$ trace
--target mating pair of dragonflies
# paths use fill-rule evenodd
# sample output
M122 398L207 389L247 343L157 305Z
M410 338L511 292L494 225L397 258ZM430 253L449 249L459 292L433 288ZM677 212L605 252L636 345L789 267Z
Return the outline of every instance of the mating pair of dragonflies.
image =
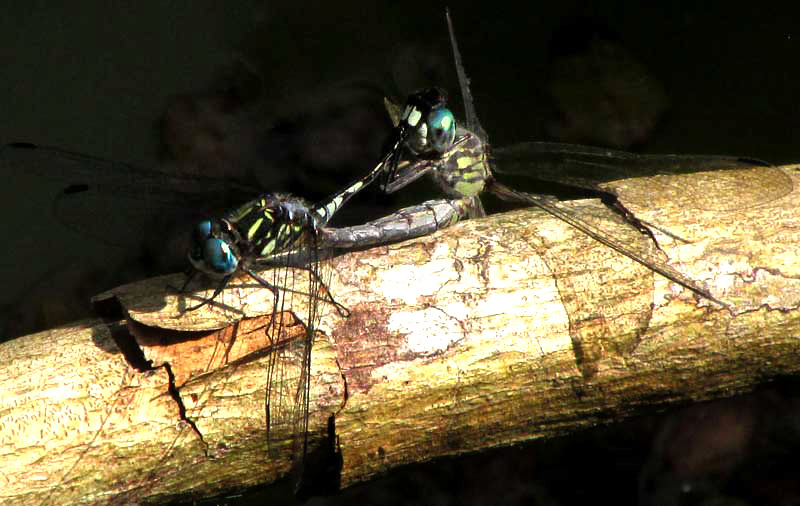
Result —
M477 118L449 16L447 20L465 112L464 123L458 122L448 107L446 92L434 87L412 94L402 107L387 101L386 108L395 126L384 153L370 172L327 199L313 205L293 196L272 193L249 199L250 190L219 179L182 178L103 161L57 149L21 144L8 145L0 153L1 170L24 171L39 166L45 175L67 183L55 201L54 210L60 222L85 231L98 231L96 217L117 214L131 220L130 227L115 227L103 240L116 233L128 241L140 228L137 224L155 222L174 212L176 216L194 205L199 212L240 197L244 203L219 217L202 220L191 229L189 253L190 271L182 291L190 296L193 278L199 273L216 280L212 297L191 303L187 310L214 303L229 281L237 275L245 275L274 293L276 312L281 291L288 288L269 281L261 272L265 267L300 267L309 273L311 292L303 355L305 375L310 373L310 354L314 336L317 303L334 303L343 317L348 313L323 286L325 257L342 250L360 248L422 236L461 220L485 215L479 196L489 193L524 206L536 206L609 247L712 302L725 305L699 283L669 266L658 249L629 243L593 225L576 207L562 205L554 196L517 191L495 180L495 173L507 173L579 188L601 198L651 241L656 241L645 224L637 220L603 184L625 178L686 173L704 170L729 169L762 165L763 189L756 204L781 197L792 190L791 180L780 170L760 161L737 157L686 155L644 155L577 145L533 141L505 148L491 148ZM425 202L362 225L343 228L328 228L329 219L356 193L378 181L383 191L393 193L426 174L434 180L446 198ZM301 381L299 395L301 432L307 433L309 380ZM691 187L680 190L695 194L698 207L715 207ZM129 197L125 209L119 208L119 195Z

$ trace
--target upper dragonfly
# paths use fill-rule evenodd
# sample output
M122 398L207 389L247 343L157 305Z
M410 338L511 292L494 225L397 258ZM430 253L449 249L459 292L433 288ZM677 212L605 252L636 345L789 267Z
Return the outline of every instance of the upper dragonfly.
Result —
M448 201L434 201L399 212L363 226L327 231L327 241L342 242L350 235L360 246L420 236L464 218L485 215L479 196L487 191L505 200L538 207L609 247L705 298L721 305L727 306L706 289L665 262L657 249L641 247L621 240L594 225L577 211L562 205L552 196L517 191L495 180L494 172L521 175L587 191L599 197L619 213L631 224L655 242L652 232L619 201L614 191L603 186L606 182L635 177L757 166L769 167L768 163L740 157L695 155L644 155L587 146L545 142L530 142L499 149L490 149L487 135L479 123L448 11L446 16L465 110L466 126L457 125L454 115L446 106L446 93L436 87L413 94L402 109L387 101L387 109L397 127L384 189L388 192L395 192L427 173L448 197ZM731 206L745 207L781 197L792 191L792 182L781 170L767 168L749 200L744 197L735 203L709 202L709 197L699 193L695 199L696 206L727 209Z

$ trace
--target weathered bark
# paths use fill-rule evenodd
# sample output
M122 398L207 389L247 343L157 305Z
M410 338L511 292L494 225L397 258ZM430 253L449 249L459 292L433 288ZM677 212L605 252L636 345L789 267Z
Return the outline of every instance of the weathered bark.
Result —
M649 208L636 204L635 192L650 193L654 184L677 185L678 178L625 181L616 187L628 208L652 225L692 242L682 242L654 230L671 264L732 306L728 309L705 301L539 211L523 210L466 222L422 239L342 256L334 260L330 291L352 314L345 319L329 304L321 304L320 336L313 347L311 429L319 435L327 415L334 412L344 460L343 486L362 481L407 463L557 435L685 401L731 396L777 376L800 371L800 264L797 260L800 226L797 193L739 210L727 200L716 210L685 210L697 196L669 193ZM291 468L293 413L278 416L267 447L265 407L266 373L271 354L251 355L268 344L265 329L272 311L272 293L243 280L225 291L218 303L182 315L180 309L196 301L174 295L165 286L182 280L177 275L121 287L99 299L120 301L132 321L126 325L93 321L0 344L0 383L3 387L0 429L0 497L12 503L121 503L171 498L180 494L204 495L275 480ZM155 366L169 362L189 423L181 421L178 401L169 395L167 369L138 373L117 349L129 333L136 335L137 346ZM632 241L648 241L595 201L569 203L592 212L596 220ZM298 387L299 364L287 347L280 347L287 373L272 386L288 394ZM722 194L719 175L680 176L680 184ZM294 293L289 308L301 321L307 311L307 297ZM726 197L749 191L744 182ZM798 184L794 168L784 170Z

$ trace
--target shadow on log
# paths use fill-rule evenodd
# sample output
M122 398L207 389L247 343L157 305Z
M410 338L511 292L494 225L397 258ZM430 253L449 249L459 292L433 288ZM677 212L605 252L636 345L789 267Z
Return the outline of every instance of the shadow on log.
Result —
M740 210L684 212L675 194L648 207L625 204L652 227L666 260L731 306L727 309L706 301L541 212L527 209L470 221L420 239L334 258L330 292L353 313L346 320L325 303L313 352L310 430L316 442L325 440L328 415L334 415L344 463L340 485L347 487L409 463L555 436L689 401L731 396L800 369L798 333L800 213L795 194ZM179 275L129 284L97 298L121 304L128 322L88 321L0 344L1 422L0 498L10 503L35 504L157 502L208 496L277 480L290 471L296 450L291 424L279 424L268 448L266 433L266 371L273 352L294 336L267 336L273 301L269 290L233 282L217 303L187 314L180 311L194 300L174 295L165 287L180 284ZM565 205L585 207L600 222L631 240L644 240L597 201L577 201ZM281 353L286 392L295 388L300 367L290 353ZM136 352L153 369L137 371L121 353L119 343ZM303 296L292 296L284 324L307 312ZM647 191L649 180L636 178L617 186L624 203L625 191ZM682 186L708 174L679 176ZM798 187L795 167L783 167ZM177 394L170 395L170 374Z

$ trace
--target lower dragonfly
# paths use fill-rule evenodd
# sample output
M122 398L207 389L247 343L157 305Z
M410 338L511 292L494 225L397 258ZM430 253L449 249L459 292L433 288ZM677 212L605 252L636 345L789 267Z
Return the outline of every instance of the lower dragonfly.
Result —
M191 281L201 274L217 281L212 296L184 310L193 311L210 304L215 304L229 282L239 274L244 274L274 294L272 320L266 332L269 340L265 348L269 354L266 391L267 441L271 439L271 427L278 422L287 423L294 427L295 460L301 465L295 493L300 497L331 492L337 485L337 474L341 469L341 455L335 442L335 421L328 418L328 441L322 446L327 456L320 458L318 449L309 449L309 425L311 354L320 318L319 303L332 304L340 316L347 317L350 312L335 300L327 288L329 273L326 269L320 242L321 232L336 212L356 194L377 179L384 170L389 157L385 157L367 174L325 200L313 205L301 198L285 194L264 194L232 209L218 218L204 219L193 226L188 249L189 269L181 292L187 293ZM229 183L186 179L166 187L159 183L167 180L159 172L128 168L127 177L137 185L126 185L110 178L121 171L110 169L117 164L57 149L24 144L8 145L0 151L0 157L6 169L36 165L47 167L52 178L70 182L61 192L55 203L56 210L63 210L59 217L81 216L80 220L66 219L69 224L91 232L83 207L88 205L80 196L101 198L112 187L152 191L149 201L155 211L168 212L171 206L178 208L190 201L218 206L237 194L238 189ZM277 315L288 309L285 296L281 294L300 295L308 298L307 314L298 316L304 326L304 339L281 340L283 319ZM278 391L275 368L282 358L298 356L302 361L300 378L295 392ZM289 267L308 272L308 289L303 293L295 291L286 272ZM128 233L149 224L155 213L132 205L124 214L137 213L137 219L132 221ZM280 399L294 398L294 407L290 413L279 412ZM262 275L261 268L273 267L271 282ZM306 466L306 458L310 453L323 464L312 462L313 466ZM183 195L169 195L169 187L181 187ZM144 205L131 194L131 202ZM110 230L110 237L121 230ZM124 229L120 237L127 239Z
M280 194L267 194L246 203L225 214L222 218L203 220L194 227L188 256L192 267L180 292L185 292L195 275L201 273L219 281L212 296L186 310L192 311L211 303L218 297L233 277L242 272L272 292L274 297L271 329L267 332L270 336L279 336L281 328L273 324L285 307L280 292L296 292L282 283L270 282L255 270L256 267L293 267L306 270L309 274L308 309L305 319L305 338L299 344L303 350L293 352L302 357L302 369L299 387L295 394L295 412L290 414L302 447L297 452L303 464L309 452L309 422L311 354L319 318L318 303L324 302L333 304L341 317L349 317L349 311L335 300L327 290L328 276L323 272L320 241L321 231L336 212L351 198L381 175L389 157L382 160L366 175L322 202L311 205L301 198ZM338 467L325 463L331 469L327 472L301 470L296 492L299 497L330 492L331 483L339 483L329 474L341 471L341 456L336 445L327 441L329 457L339 462ZM274 387L275 366L279 356L272 352L268 371L266 403L268 438L273 416L271 406L278 405L283 394ZM284 348L275 338L270 337L270 348ZM336 436L329 428L329 440ZM273 269L272 273L279 273L281 269ZM332 418L328 422L330 428L334 422Z
M614 191L603 187L602 183L631 177L760 166L771 167L768 163L740 157L696 155L646 155L586 146L545 142L532 142L490 150L487 135L477 119L467 77L462 64L450 16L448 11L446 17L465 110L466 127L457 126L454 115L446 106L446 92L437 88L427 89L412 95L403 109L386 100L387 110L396 126L394 152L387 156L391 162L383 188L390 194L428 173L449 198L403 209L391 215L360 226L325 231L325 241L359 247L397 241L425 235L464 219L485 215L479 196L487 191L504 200L538 207L605 245L712 302L729 307L706 289L665 262L658 254L660 250L638 248L617 238L594 225L578 212L562 204L553 196L518 191L496 181L493 172L521 175L587 191L599 197L629 223L649 238L649 245L657 244L651 230L623 206ZM775 167L765 171L751 202L740 201L738 205L744 207L779 198L791 192L793 185L787 175ZM699 194L695 202L700 208L709 201Z

